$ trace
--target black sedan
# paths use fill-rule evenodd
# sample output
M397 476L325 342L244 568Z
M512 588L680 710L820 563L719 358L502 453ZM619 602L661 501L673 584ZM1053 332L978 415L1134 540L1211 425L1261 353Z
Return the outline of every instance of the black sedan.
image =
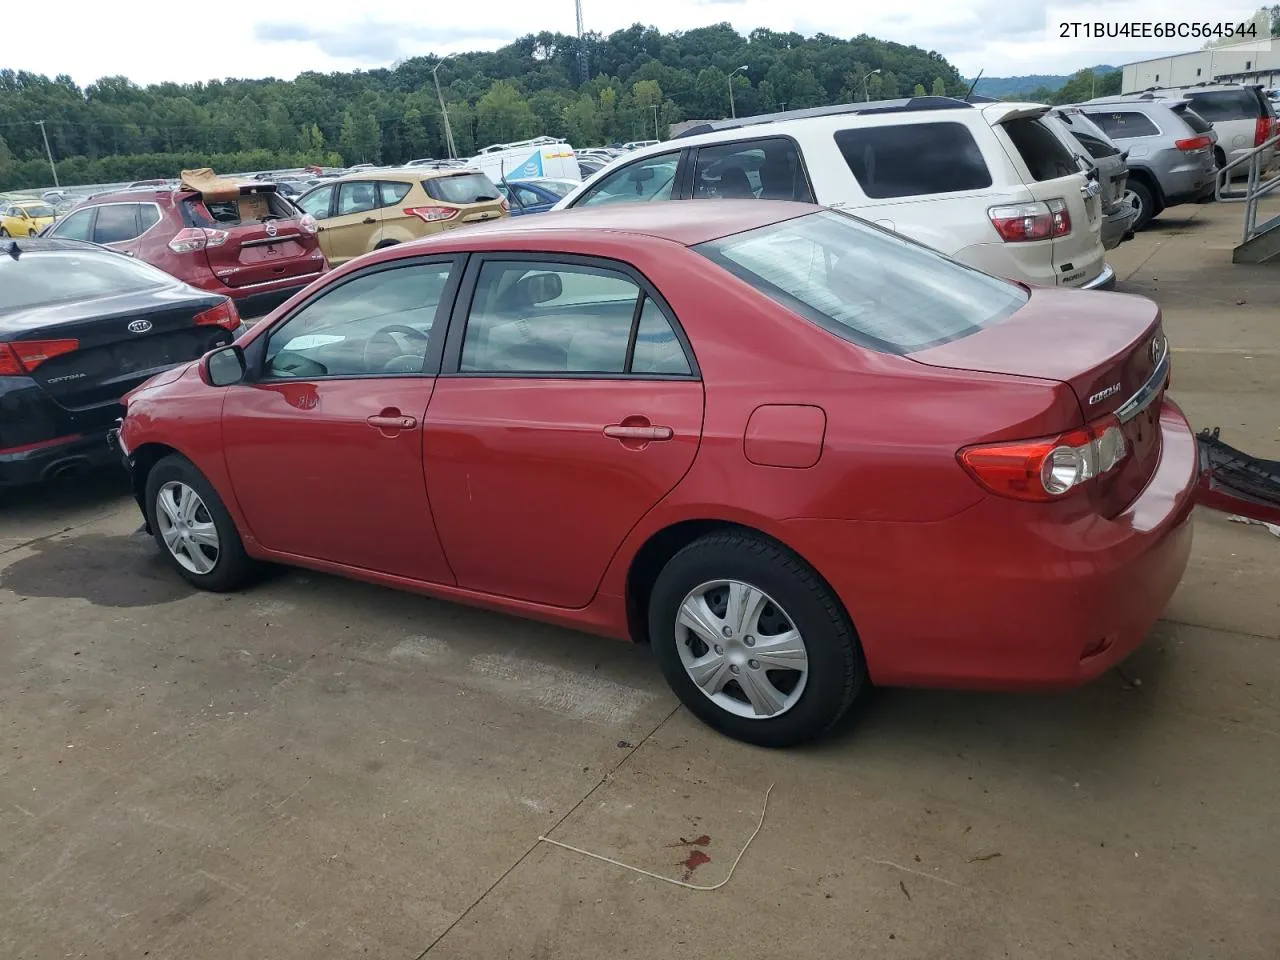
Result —
M0 241L0 487L35 483L117 460L105 437L122 413L121 396L151 376L203 356L206 351L229 343L243 327L234 305L227 297L197 289L149 265L103 247L81 241L35 238Z

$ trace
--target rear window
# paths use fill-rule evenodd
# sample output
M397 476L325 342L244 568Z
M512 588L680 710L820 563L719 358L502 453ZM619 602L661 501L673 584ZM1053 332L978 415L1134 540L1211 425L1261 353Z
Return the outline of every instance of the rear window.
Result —
M1027 301L1027 293L1018 286L962 265L927 247L835 211L824 211L699 245L696 250L774 300L843 339L886 353L905 354L967 336L1010 316Z
M1080 173L1080 168L1072 154L1058 136L1045 124L1038 119L1024 117L1010 120L1001 125L1023 159L1031 176L1038 182L1052 180Z
M1191 93L1185 97L1191 102L1192 107L1202 118L1210 123L1246 119L1255 119L1263 115L1263 108L1258 96L1254 91L1246 89Z
M160 270L117 253L93 252L27 251L16 261L7 256L0 256L0 310L23 308L145 290L173 283L172 279Z
M982 189L992 186L992 178L979 147L967 127L954 121L857 128L834 133L835 142L863 192L873 200ZM946 162L939 162L939 157L946 157Z
M1121 139L1154 136L1158 136L1161 130L1146 116L1138 111L1093 111L1086 114L1112 139Z
M1198 134L1206 134L1213 131L1213 127L1194 109L1187 108L1181 110L1175 111L1181 120L1194 132Z
M1099 159L1120 155L1121 151L1110 144L1092 135L1078 131L1073 131L1073 136L1085 149L1092 158Z
M289 219L297 215L296 209L273 189L252 194L243 194L238 198L222 201L206 201L199 195L182 200L184 212L190 226L209 227L219 227L236 226L244 222L254 222L267 218Z
M434 199L448 203L461 204L495 201L500 197L497 188L486 175L478 173L470 173L429 179L422 182L423 187L427 194Z

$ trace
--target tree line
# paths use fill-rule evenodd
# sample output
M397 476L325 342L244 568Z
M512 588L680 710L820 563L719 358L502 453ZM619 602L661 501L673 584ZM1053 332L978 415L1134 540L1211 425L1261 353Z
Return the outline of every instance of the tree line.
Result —
M190 84L165 83L142 87L121 76L106 77L82 89L67 75L48 77L24 71L0 70L0 190L52 186L39 120L43 120L61 184L100 183L176 175L183 167L208 166L227 171L319 164L396 163L418 157L447 157L443 122L431 72L436 66L459 156L469 156L485 145L540 135L563 136L577 147L665 137L667 125L685 119L715 119L730 115L730 86L738 115L926 93L963 95L968 85L940 54L863 35L850 39L757 29L744 37L726 23L671 34L638 24L610 35L588 34L582 39L548 31L529 35L495 51L407 59L385 69L326 74L307 72L290 81L229 79Z

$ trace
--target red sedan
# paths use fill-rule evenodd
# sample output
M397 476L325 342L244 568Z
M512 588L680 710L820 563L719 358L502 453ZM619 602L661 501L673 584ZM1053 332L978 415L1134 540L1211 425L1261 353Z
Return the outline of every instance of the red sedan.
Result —
M693 201L549 214L401 245L358 258L293 298L233 344L133 391L119 437L148 526L174 569L197 587L226 591L247 582L257 561L295 564L651 644L670 685L692 712L724 733L759 744L788 745L823 733L869 684L1020 688L1073 686L1097 676L1140 645L1179 582L1190 552L1196 441L1181 411L1166 396L1170 356L1156 304L1135 296L1028 288L986 275L842 213L786 202Z

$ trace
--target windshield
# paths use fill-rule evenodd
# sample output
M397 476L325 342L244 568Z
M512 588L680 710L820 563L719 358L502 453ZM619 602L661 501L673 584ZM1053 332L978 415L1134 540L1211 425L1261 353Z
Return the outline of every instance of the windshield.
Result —
M84 251L27 251L15 261L10 256L0 256L0 310L24 308L64 301L82 300L155 288L175 282L168 275L153 267L119 254L89 250Z
M20 204L20 208L25 211L28 216L34 219L49 218L56 216L55 210L49 204Z
M493 182L482 173L468 173L435 178L423 181L423 187L433 199L455 204L462 204L497 201L500 197L499 192Z
M776 301L846 340L884 352L904 354L965 337L1011 316L1029 297L1023 288L960 264L926 247L837 211L824 211L698 245L695 249Z

